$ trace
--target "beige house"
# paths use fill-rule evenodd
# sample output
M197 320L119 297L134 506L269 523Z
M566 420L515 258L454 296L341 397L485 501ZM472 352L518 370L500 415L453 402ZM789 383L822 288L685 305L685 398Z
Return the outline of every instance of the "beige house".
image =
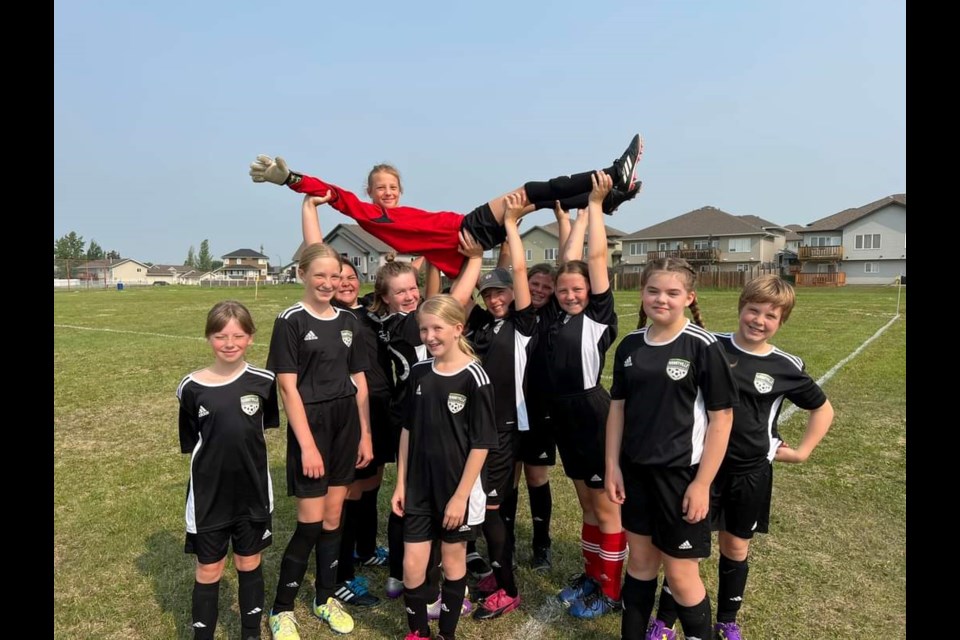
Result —
M198 272L192 267L184 265L170 265L156 264L149 267L147 274L147 282L150 284L161 282L168 284L187 284L194 279L192 276Z
M697 268L724 271L750 271L756 268L772 269L776 267L777 257L784 247L787 229L759 217L751 215L736 216L711 206L706 206L622 237L622 267L625 272L640 271L648 260L671 256L684 258Z
M539 263L546 262L552 265L557 262L559 251L558 245L559 239L558 223L554 222L544 225L535 226L520 234L526 253L526 259L528 266ZM626 234L622 231L606 225L608 266L613 267L619 262L622 253L621 240ZM499 249L493 249L493 262L495 263L499 255ZM586 252L586 240L583 247Z
M149 266L141 262L128 258L126 259L107 259L88 261L75 268L75 272L80 280L91 280L103 282L107 286L120 282L127 284L149 284L148 275Z

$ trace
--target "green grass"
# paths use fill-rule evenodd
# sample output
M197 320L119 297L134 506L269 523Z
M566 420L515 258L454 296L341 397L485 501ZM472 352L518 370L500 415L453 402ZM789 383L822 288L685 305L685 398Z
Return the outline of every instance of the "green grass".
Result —
M208 364L212 356L201 336L206 312L218 300L236 298L249 307L261 332L247 359L264 366L273 317L300 297L300 287L290 285L246 289L155 288L54 292L55 352L54 514L55 638L189 639L193 559L183 553L183 503L189 461L178 449L175 388L183 374ZM906 542L905 292L899 321L838 372L824 387L837 412L831 431L806 466L777 465L771 533L753 541L749 582L740 618L747 638L905 638ZM775 341L779 347L803 357L812 376L821 376L883 326L896 310L895 288L847 287L839 289L798 289L798 307ZM463 619L457 638L511 638L531 629L528 622L580 566L579 511L571 485L558 467L551 474L554 497L554 571L543 577L521 567L518 577L524 605L518 612L485 624ZM295 521L294 500L284 496L284 432L269 430L267 440L277 502L274 518L276 543L264 554L268 606L272 602L280 558ZM357 612L356 638L398 638L407 631L401 602L387 601L375 610ZM539 638L619 638L620 615L586 623L557 612ZM735 329L737 291L701 291L700 301L708 329ZM239 638L235 572L229 565L221 588L219 638ZM334 636L309 614L313 567L296 606L303 638ZM617 293L621 337L636 326L637 292ZM526 492L522 489L517 529L520 564L526 562L531 533ZM388 466L381 499L381 539L385 538L385 517L395 472ZM805 425L802 411L781 428L788 442L798 441ZM702 574L711 594L716 591L716 554L703 563ZM375 592L381 594L386 571L362 570L370 578ZM608 386L611 364L608 358L604 382Z

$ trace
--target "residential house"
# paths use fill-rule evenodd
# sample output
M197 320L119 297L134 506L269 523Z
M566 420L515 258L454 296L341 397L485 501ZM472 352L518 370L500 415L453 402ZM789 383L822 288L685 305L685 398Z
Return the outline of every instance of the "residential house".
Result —
M266 255L250 249L240 249L221 256L224 264L214 272L216 279L248 279L252 280L258 278L262 280L266 280L269 259Z
M787 229L757 216L749 215L734 215L712 206L705 206L622 237L623 251L621 262L624 273L641 271L647 261L664 257L682 257L701 270L736 271L751 271L759 268L772 269L776 268L777 256L784 248Z
M324 243L337 250L345 260L351 263L356 269L361 281L374 282L377 269L387 262L387 256L393 256L396 261L411 261L416 257L408 254L398 254L388 245L375 237L355 224L339 224L324 236ZM293 256L297 262L305 246L302 242Z
M77 266L73 271L80 280L87 280L100 281L107 285L120 282L127 284L149 284L147 273L150 267L142 262L128 258L126 259L105 259L88 261Z
M797 251L801 267L797 277L797 284L888 284L896 281L900 275L906 276L906 227L905 194L893 194L857 208L850 208L811 223L799 230L803 242Z
M528 266L544 262L555 264L559 255L559 231L557 222L535 226L522 232L521 236L526 254L525 258ZM607 237L607 262L609 267L614 267L619 262L622 253L621 240L626 234L620 230L609 226L605 226ZM499 256L499 248L493 250L493 256L492 263L495 264ZM584 245L584 253L586 250L586 239Z
M191 279L191 275L198 272L192 267L184 265L172 265L156 264L149 267L147 274L147 283L152 284L159 282L164 282L168 284L185 284Z

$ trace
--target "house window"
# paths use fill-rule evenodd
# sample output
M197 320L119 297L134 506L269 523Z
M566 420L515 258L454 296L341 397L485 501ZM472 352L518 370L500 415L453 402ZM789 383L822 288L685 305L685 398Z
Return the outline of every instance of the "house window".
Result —
M728 251L731 253L746 253L751 251L751 245L750 238L731 238L729 241L729 247Z
M702 250L719 247L719 240L707 240L694 240L693 245L694 250Z
M361 266L362 258L361 256L354 256L352 259L352 263L355 267L359 268Z
M750 270L750 265L745 263L741 263L736 265L737 269L735 269L739 272L745 272Z
M855 249L880 249L880 242L881 234L864 234L864 235L855 235Z
M864 265L864 272L870 274L876 274L880 273L879 262L865 262Z
M836 236L812 236L807 239L808 244L806 246L818 247L833 246L840 246L840 238Z
M557 259L558 249L556 248L545 248L544 251L544 260L549 261L554 261Z
M680 247L680 241L668 241L666 242L658 242L658 251L663 251L678 250Z
M377 261L377 257L373 255L369 256L369 262L372 263L376 262Z
M530 248L525 251L525 257L526 261L531 262L533 259L533 252Z
M629 256L645 256L648 251L648 243L643 242L630 243Z
M267 264L267 260L265 259L258 259L258 263L259 265L263 265Z

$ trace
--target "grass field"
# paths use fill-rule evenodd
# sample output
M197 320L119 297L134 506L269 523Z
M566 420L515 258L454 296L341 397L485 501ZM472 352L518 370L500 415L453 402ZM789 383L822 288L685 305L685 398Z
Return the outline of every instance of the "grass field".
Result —
M244 302L252 311L262 339L247 352L251 364L264 366L274 316L300 298L300 288L290 285L253 289L205 289L180 287L54 292L54 567L55 585L54 626L56 638L192 639L189 620L194 558L183 554L183 511L189 459L178 448L175 388L184 374L210 364L211 354L201 335L206 313L215 302L229 297ZM899 319L823 385L837 412L831 431L806 466L777 465L770 535L758 537L752 545L750 575L740 619L746 638L906 638L906 419L905 290ZM620 615L580 622L550 606L553 596L581 566L579 510L570 484L559 467L552 472L554 569L543 577L522 567L529 555L529 506L522 488L517 521L521 609L500 619L484 623L463 619L457 638L619 638ZM884 326L896 312L896 288L847 287L839 289L799 289L797 308L775 341L780 348L803 357L812 376L819 378ZM274 516L275 544L264 553L268 607L272 603L281 554L295 523L294 499L284 497L284 428L266 434L277 504ZM407 628L401 602L387 601L374 610L356 612L355 638L402 638ZM737 291L702 291L699 299L709 330L735 329ZM239 638L235 572L229 564L221 587L218 638ZM303 639L335 636L309 613L313 575L312 565L296 606ZM617 293L621 337L637 325L637 292ZM805 424L801 411L780 428L789 442L798 442ZM394 469L389 465L380 499L382 541ZM716 552L701 568L713 600L716 588ZM362 570L381 596L385 569ZM609 387L610 359L603 383Z

